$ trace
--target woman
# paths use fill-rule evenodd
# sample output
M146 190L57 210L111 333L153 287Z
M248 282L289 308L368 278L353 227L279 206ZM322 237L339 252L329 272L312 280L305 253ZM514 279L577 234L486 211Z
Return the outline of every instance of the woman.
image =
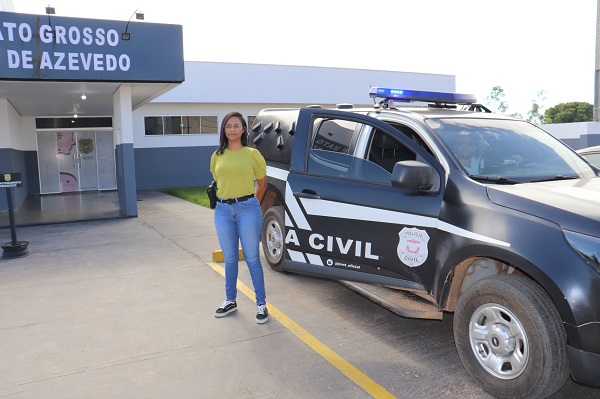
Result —
M217 185L217 204L214 215L214 221L218 238L225 259L225 286L226 300L215 312L215 317L223 317L237 309L236 301L239 254L239 242L241 242L244 258L249 269L255 293L257 307L256 322L261 324L268 321L268 315L263 271L259 251L259 245L262 222L262 213L260 203L266 191L266 163L259 151L247 146L248 135L246 121L239 112L231 112L224 117L220 132L220 145L211 157L210 170Z

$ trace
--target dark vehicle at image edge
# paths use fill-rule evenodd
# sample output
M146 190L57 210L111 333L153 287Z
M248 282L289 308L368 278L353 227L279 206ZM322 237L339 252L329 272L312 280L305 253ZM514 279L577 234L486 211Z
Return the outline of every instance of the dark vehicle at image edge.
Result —
M454 337L458 354L467 372L485 389L500 398L546 398L560 389L571 375L576 382L600 389L600 172L563 143L529 122L491 113L470 95L377 88L371 88L370 95L377 102L372 108L355 108L347 103L330 110L315 106L298 109L265 109L259 113L249 131L249 144L261 151L267 162L268 189L262 204L263 214L262 247L272 269L335 279L402 316L441 319L444 312L454 312Z

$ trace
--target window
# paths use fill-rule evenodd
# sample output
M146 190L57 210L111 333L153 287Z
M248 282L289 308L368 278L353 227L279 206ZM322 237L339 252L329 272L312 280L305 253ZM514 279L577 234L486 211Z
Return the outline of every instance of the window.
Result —
M358 130L359 124L351 121L339 120L317 119L314 124L314 129L312 148L335 152L345 153L349 153L353 137Z
M202 116L200 122L200 133L204 134L215 133L215 134L219 132L218 129L218 123L217 116Z
M145 135L168 135L191 134L203 134L218 133L217 120L217 116L149 116L144 118L145 128Z
M417 143L421 147L423 148L432 155L435 156L434 152L430 149L421 136L408 126L396 123L390 122L386 122L404 134L413 141Z
M494 179L502 178L524 182L558 176L583 178L594 176L594 172L562 142L533 125L519 120L475 119L448 118L450 119L429 119L425 122L433 128L465 170L472 175L480 175ZM469 141L469 152L465 147L465 140ZM470 165L475 161L475 167Z
M310 174L370 183L391 185L393 172L397 163L401 161L416 160L426 163L416 152L403 144L404 138L399 139L390 132L378 129L374 126L349 120L317 118L313 121L312 132L312 140L308 155L307 170ZM440 176L432 166L431 181L434 190L439 190L440 184ZM405 134L415 131L405 130ZM415 139L410 135L406 139Z
M416 160L416 154L393 137L378 130L376 130L372 136L368 159L391 173L392 173L395 164L400 161L412 160Z
M317 149L309 150L308 171L314 174L374 182L390 184L391 173L367 159L358 158L348 154Z
M356 122L337 119L316 119L313 124L313 135L311 148L309 152L308 171L312 174L390 184L391 174L379 165L353 153L356 149L356 139L363 125Z

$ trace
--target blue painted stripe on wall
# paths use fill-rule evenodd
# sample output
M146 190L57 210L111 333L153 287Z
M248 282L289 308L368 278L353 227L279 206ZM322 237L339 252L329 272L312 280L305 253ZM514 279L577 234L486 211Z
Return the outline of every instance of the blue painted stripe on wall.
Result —
M576 150L594 146L600 145L600 134L595 134L591 135L584 135L578 138L566 138L561 140L572 148Z
M126 217L127 216L137 216L137 195L135 170L134 161L134 151L132 143L124 143L116 146L115 153L116 160L117 182L119 201L120 206Z
M193 147L159 148L135 148L135 166L137 186L138 190L159 189L173 187L187 187L208 185L212 180L209 168L211 154L218 148L215 146L197 146Z

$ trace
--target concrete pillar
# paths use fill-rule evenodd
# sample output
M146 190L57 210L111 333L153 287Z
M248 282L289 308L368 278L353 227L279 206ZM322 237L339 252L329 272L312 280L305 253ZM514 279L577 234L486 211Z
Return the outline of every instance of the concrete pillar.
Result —
M137 216L137 195L135 169L133 139L132 101L131 96L131 86L122 84L113 96L113 117L114 136L116 147L115 154L117 174L117 182L119 201L121 209L126 216Z

